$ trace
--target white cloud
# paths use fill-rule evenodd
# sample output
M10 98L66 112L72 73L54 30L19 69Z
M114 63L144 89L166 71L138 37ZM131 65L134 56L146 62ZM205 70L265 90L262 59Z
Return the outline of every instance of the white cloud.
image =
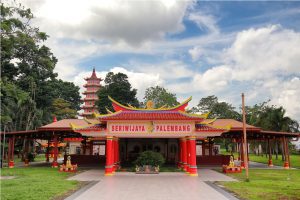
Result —
M164 62L152 64L145 63L133 62L130 63L130 67L136 70L136 71L148 74L155 74L164 80L171 80L183 78L189 78L191 77L196 73L187 66L184 62L175 60L170 60Z
M224 56L227 63L231 64L235 71L234 78L241 81L246 80L261 79L281 75L287 75L295 73L299 73L300 53L300 33L288 29L284 29L277 25L273 25L267 27L256 29L251 29L240 32L232 46L229 48Z
M202 30L207 31L211 34L219 34L220 31L219 30L215 16L204 13L200 11L196 12L193 12L189 14L188 19L196 23L198 27Z
M300 91L300 79L299 77L295 77L291 79L284 82L279 82L276 86L271 88L271 92L273 97L271 103L276 104L274 105L279 105L283 106L286 110L287 112L287 116L291 116L296 117L297 120L300 121L300 96L299 98Z
M44 4L40 3L39 7L34 6L35 2L28 0L24 2L29 6L33 6L33 11L37 17L37 22L41 29L49 33L52 37L69 38L80 40L109 41L118 42L122 41L132 45L136 45L149 40L153 40L162 39L166 33L174 33L184 30L182 19L185 13L187 6L192 2L170 0L168 1L161 0L155 1L134 1L122 0L106 1L92 0L88 1L80 0L44 0Z
M122 67L114 67L108 72L112 72L116 73L120 72L125 74L128 76L128 80L131 84L133 89L137 89L137 96L140 101L143 99L145 91L148 87L159 85L162 85L164 81L160 78L158 74L150 73L146 73L136 72L129 70L126 69ZM81 72L76 76L75 76L73 81L75 85L79 86L81 88L80 89L81 94L84 90L83 86L85 82L84 78L87 77L91 76L92 71L83 71L85 72ZM102 78L104 80L106 75L108 71L96 71L98 77ZM102 81L101 84L104 85L104 81Z

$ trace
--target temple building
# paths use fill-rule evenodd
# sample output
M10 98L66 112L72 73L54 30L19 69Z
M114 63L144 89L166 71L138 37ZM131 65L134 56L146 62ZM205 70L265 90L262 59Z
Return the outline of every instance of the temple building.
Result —
M220 145L215 143L216 139L226 139L236 146L238 157L234 159L241 160L241 166L246 165L243 162L245 153L249 153L249 149L245 148L243 137L243 123L232 119L208 119L209 113L197 114L193 114L186 112L186 108L191 100L191 97L176 106L168 108L167 107L153 108L153 104L150 100L144 108L138 108L121 104L112 97L108 97L112 104L113 110L107 110L109 114L97 114L96 109L95 102L98 98L96 93L98 89L99 91L101 78L96 77L95 68L90 78L86 78L85 91L83 119L63 119L40 127L36 130L20 131L5 133L5 137L0 136L8 145L7 159L10 167L14 167L14 148L16 140L26 139L26 141L40 139L49 141L46 154L48 162L49 160L49 154L53 155L52 167L58 167L58 161L59 149L58 147L60 142L67 142L67 147L65 151L64 162L66 162L67 156L71 157L72 163L76 163L79 167L86 165L92 165L105 168L105 175L113 175L115 171L121 167L132 165L140 153L149 150L161 153L166 160L166 164L176 166L182 169L192 176L197 176L201 170L196 170L200 166L204 166L209 165L220 166L228 164L230 160L230 155L223 155L220 150ZM269 145L269 166L272 166L272 151L270 145L271 142L281 143L282 151L284 155L284 167L289 169L291 165L289 157L288 140L299 139L300 133L293 133L269 131L262 130L261 128L246 124L245 127L247 134L247 141L266 141Z
M102 80L102 79L97 77L95 70L95 68L94 68L91 76L86 78L85 77L86 83L83 87L87 89L83 92L83 95L85 95L84 99L82 99L83 102L83 106L81 108L83 109L83 113L80 115L87 118L89 118L91 117L93 113L97 111L97 107L96 107L95 103L98 99L97 92L101 87L100 83Z

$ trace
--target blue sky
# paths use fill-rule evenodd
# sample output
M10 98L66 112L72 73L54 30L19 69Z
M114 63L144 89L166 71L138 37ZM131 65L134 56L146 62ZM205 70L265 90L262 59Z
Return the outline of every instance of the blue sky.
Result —
M191 106L195 106L201 98L210 95L217 95L221 101L226 101L239 108L241 100L240 96L243 91L246 95L246 103L250 105L271 99L271 103L286 108L288 115L300 121L300 3L299 1L285 2L278 1L272 2L252 1L246 2L238 1L175 1L171 0L143 1L115 1L51 0L26 0L25 5L31 8L36 17L32 22L51 37L46 44L50 47L59 61L56 68L60 78L71 81L80 86L84 83L83 78L91 73L93 66L103 79L108 71L126 73L133 87L138 89L138 97L142 102L145 89L152 86L160 85L175 93L180 101L193 96Z

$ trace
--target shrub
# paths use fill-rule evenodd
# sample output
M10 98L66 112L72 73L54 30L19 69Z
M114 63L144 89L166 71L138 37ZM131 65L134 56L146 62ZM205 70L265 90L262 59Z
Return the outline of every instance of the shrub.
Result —
M165 160L161 153L150 151L145 151L141 153L135 162L135 165L140 166L148 165L155 166L160 166L165 163Z

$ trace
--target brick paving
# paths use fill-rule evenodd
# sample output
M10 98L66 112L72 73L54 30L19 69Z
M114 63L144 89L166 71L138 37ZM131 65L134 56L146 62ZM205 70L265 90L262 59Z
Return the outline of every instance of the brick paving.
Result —
M90 170L70 178L70 180L89 181L98 181L84 191L71 196L66 200L85 200L87 199L92 200L96 199L107 200L141 200L139 199L148 200L181 200L185 199L192 200L198 200L202 199L207 200L222 200L235 199L233 196L231 199L230 195L222 193L204 182L209 181L235 181L235 180L227 176L209 169L198 169L199 177L190 177L184 173L165 172L157 175L136 175L135 173L125 172L120 172L111 177L105 177L103 170Z

